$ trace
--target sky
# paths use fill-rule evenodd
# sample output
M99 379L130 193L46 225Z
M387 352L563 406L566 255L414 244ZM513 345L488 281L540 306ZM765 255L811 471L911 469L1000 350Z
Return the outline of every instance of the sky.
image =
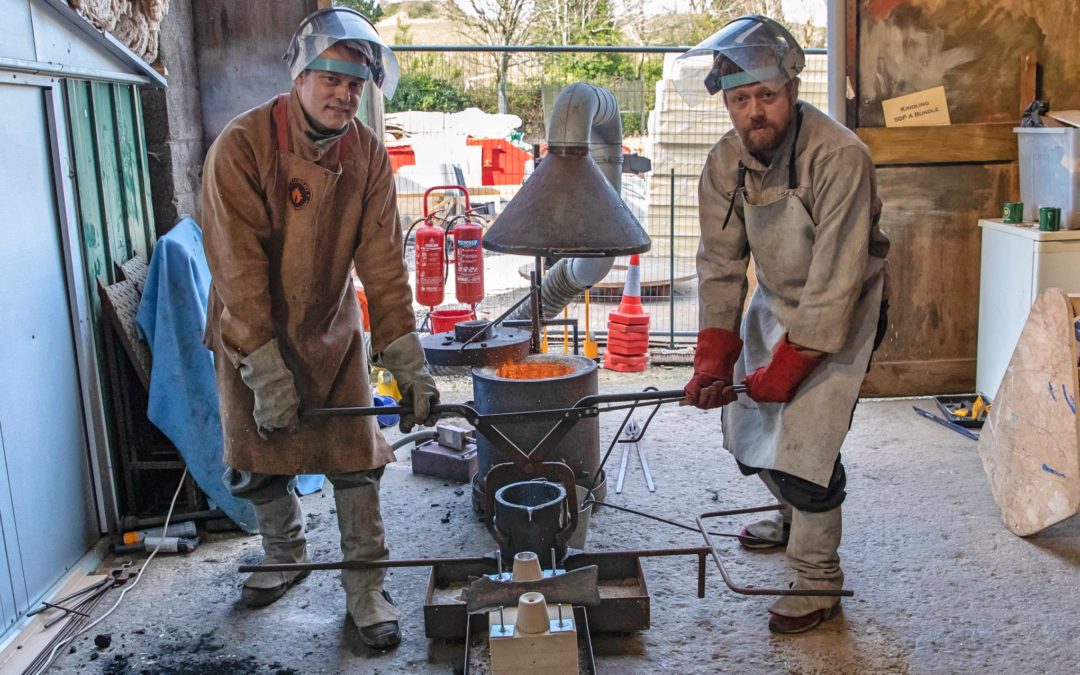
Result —
M827 0L782 0L782 9L787 19L793 23L804 23L808 17L813 17L815 26L825 26L827 21Z

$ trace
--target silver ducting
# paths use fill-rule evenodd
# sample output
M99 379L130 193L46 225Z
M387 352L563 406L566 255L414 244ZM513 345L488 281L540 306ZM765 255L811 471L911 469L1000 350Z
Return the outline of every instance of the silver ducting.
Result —
M613 94L606 89L586 83L575 83L563 89L553 106L548 127L548 157L540 163L569 164L563 160L587 154L617 195L620 191L623 160L621 119L617 102ZM553 318L580 294L600 281L610 272L614 259L610 251L608 256L570 257L559 260L545 275L541 292L543 303L542 312L543 318ZM606 213L592 213L587 209L569 216L579 221L574 223L557 222L548 225L579 234L584 240L591 232L592 228L607 217ZM630 215L644 247L637 241L619 241L619 249L630 245L639 251L620 251L615 254L648 250L648 237ZM529 307L522 307L511 318L520 319L529 317ZM595 206L607 211L613 210L610 205L603 205L601 199L593 199ZM614 211L627 210L620 197ZM617 214L624 221L627 214ZM549 194L548 199L561 199Z

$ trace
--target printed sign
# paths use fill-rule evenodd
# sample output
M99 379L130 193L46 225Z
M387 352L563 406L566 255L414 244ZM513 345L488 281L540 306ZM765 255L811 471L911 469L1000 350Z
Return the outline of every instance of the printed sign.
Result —
M882 101L886 127L925 126L950 125L950 120L944 86L934 88Z

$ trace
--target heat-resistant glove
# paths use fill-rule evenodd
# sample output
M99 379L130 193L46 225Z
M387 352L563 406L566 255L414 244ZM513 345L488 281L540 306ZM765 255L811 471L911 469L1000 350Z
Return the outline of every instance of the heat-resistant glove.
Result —
M694 359L694 375L684 388L687 403L702 409L709 409L719 407L736 400L736 395L730 390L733 380L734 365L740 354L743 342L735 333L721 328L707 328L699 331Z
M749 397L758 402L788 403L795 397L801 383L816 369L823 357L813 357L799 352L787 339L785 334L775 348L771 361L766 366L759 368L748 375L745 380Z
M254 397L253 415L259 435L264 439L268 439L270 433L280 430L291 431L295 429L298 423L299 398L296 391L293 375L284 362L276 339L272 339L240 361L239 370L242 380L252 390Z
M400 405L404 410L400 417L399 428L403 433L408 433L418 422L428 427L433 426L440 415L431 413L431 407L439 403L439 393L432 377L429 373L424 353L417 333L413 332L402 336L389 345L383 352L374 359L375 364L388 370L397 381L402 395Z

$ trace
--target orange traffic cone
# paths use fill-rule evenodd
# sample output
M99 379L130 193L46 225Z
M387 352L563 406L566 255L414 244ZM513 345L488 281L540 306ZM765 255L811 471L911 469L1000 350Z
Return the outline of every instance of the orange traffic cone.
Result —
M604 366L609 369L624 372L643 372L648 363L649 324L650 320L641 303L641 284L639 255L632 255L628 266L623 295L618 307L609 313L607 346L604 357Z

